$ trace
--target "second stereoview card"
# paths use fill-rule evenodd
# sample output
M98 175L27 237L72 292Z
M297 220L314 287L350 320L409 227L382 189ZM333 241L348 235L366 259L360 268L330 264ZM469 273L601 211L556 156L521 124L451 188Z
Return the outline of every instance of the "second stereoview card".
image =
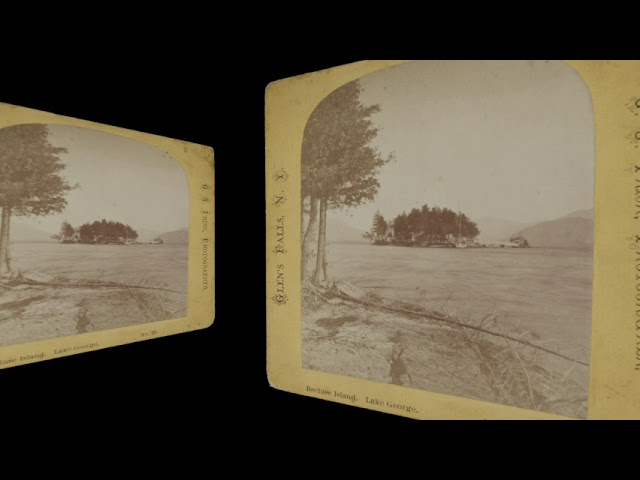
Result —
M498 418L551 419L638 418L640 386L638 280L639 267L638 186L640 179L640 61L366 61L276 82L267 88L266 103L268 372L271 385L282 390L364 408L416 418Z
M203 328L212 324L214 317L214 176L213 151L209 147L0 103L0 367L5 368Z

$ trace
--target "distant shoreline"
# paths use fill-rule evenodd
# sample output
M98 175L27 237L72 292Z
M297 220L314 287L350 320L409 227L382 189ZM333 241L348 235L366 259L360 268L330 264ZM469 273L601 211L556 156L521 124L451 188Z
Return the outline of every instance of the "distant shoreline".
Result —
M500 250L498 251L507 250L541 250L545 249L564 250L594 250L594 245L572 246L540 246L518 247L504 246L506 247L493 246L477 247L459 248L451 247L447 248L441 247L425 247L406 245L374 245L369 242L347 241L329 241L327 245L356 245L378 247L394 247L420 249L439 250Z

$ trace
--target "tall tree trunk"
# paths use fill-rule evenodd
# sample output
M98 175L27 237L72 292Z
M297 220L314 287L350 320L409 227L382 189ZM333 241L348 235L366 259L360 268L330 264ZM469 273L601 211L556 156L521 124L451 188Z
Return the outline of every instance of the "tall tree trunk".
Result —
M311 276L310 269L310 263L314 254L314 247L317 243L314 244L314 240L317 234L318 226L318 198L312 195L310 199L310 213L309 222L303 237L302 248L302 267L301 272L303 281Z
M9 209L9 213L7 221L6 230L7 245L5 259L6 265L9 272L12 270L11 267L11 255L10 257L11 250L10 246L11 234L10 236L11 228L10 229L11 221L10 223L11 215L11 209Z
M326 230L326 220L328 208L328 201L324 199L324 211L323 216L324 220L323 237L323 242L322 247L323 251L322 255L323 263L322 261L323 279L324 281L328 281L329 277L327 271L328 263L326 249L327 251Z
M0 224L0 275L10 272L9 253L9 231L10 227L11 207L5 206L2 210L2 214Z
M327 200L323 198L320 201L319 222L318 243L315 272L313 278L313 282L316 286L327 279L326 270L326 226L327 204Z

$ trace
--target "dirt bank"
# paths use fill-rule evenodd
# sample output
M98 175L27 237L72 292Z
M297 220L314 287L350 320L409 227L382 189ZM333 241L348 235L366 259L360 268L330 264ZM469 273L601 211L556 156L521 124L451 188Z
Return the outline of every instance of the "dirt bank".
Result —
M441 312L428 312L419 307L377 297L355 287L343 284L339 292L332 288L306 290L303 305L303 364L304 368L430 391L542 411L577 418L586 418L588 367L501 337L489 335L466 328ZM502 332L498 318L486 317L471 325ZM505 336L523 339L528 342L525 332L505 332ZM405 314L398 311L416 311L418 315ZM451 321L450 323L434 320L436 318ZM425 318L433 313L433 319Z
M0 345L9 345L96 331L104 330L186 316L186 294L159 289L143 282L136 284L124 284L93 279L72 280L34 272L17 274L0 278Z

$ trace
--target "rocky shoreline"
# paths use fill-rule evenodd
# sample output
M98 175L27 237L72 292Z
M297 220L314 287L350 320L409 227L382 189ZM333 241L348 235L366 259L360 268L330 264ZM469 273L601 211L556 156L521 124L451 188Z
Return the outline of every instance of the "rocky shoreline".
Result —
M303 290L303 368L451 395L503 404L577 418L586 418L588 385L582 385L574 374L577 369L588 368L497 336L488 335L466 328L463 323L440 312L429 312L420 306L378 297L352 284L338 282L318 288L307 285ZM499 318L487 318L481 326L500 332Z
M111 329L186 316L184 293L165 290L141 283L136 285L90 279L72 280L35 271L0 276L0 346L17 344L59 337Z

